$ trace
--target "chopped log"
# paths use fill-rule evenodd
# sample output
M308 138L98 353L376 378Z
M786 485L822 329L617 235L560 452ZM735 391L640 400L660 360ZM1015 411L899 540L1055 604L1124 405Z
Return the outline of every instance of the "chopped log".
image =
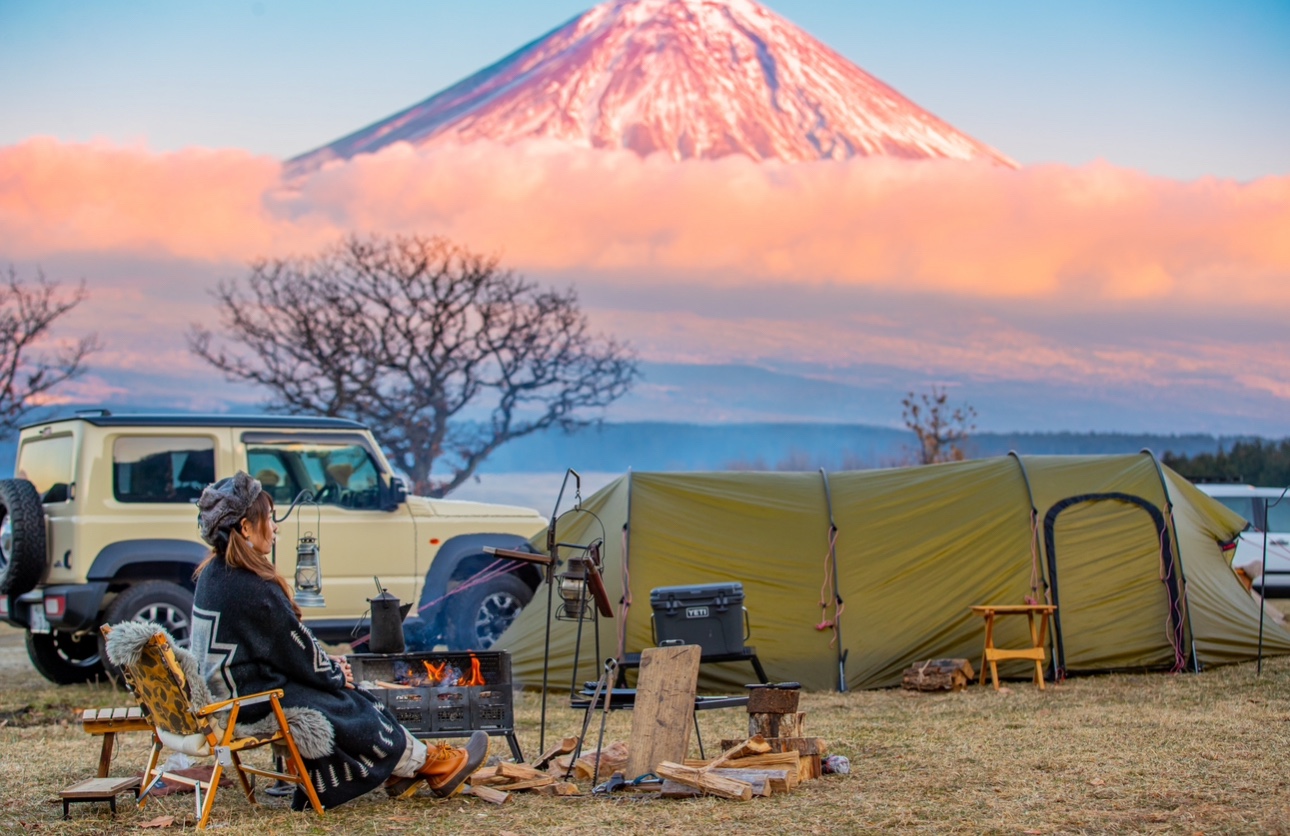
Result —
M770 752L771 748L765 739L760 736L753 736L741 742L728 747L724 744L730 741L723 741L723 753L701 769L710 770L723 763L732 759Z
M485 801L498 805L504 804L509 800L510 796L509 792L500 791L493 788L472 783L469 789L471 794Z
M822 775L821 763L822 757L828 754L827 742L818 738L770 738L765 741L771 748L772 752L796 751L800 754L799 771L802 781L818 778ZM721 744L723 748L736 742L732 740L723 740Z
M728 761L718 769L744 770L752 772L769 772L784 771L787 776L787 790L795 790L802 780L801 755L795 751L784 753L773 753ZM687 760L685 765L694 768L701 768L708 762Z
M574 764L574 775L579 780L593 780L597 783L608 778L614 771L625 771L628 758L628 746L620 741L614 741L605 747L601 755L598 776L593 777L593 772L596 768L596 751L582 754ZM556 757L548 766L547 772L562 778L568 772L570 755Z
M577 785L571 782L565 782L561 781L537 788L540 794L552 796L579 796L581 792Z
M646 648L642 651L633 711L625 778L629 781L654 770L654 766L662 760L677 761L683 760L689 747L702 648L697 645Z
M728 768L750 768L754 769L767 768L784 768L797 772L801 755L795 750L786 752L774 752L731 759L724 764ZM695 768L701 768L711 763L711 759L687 759L683 765Z
M541 755L532 765L538 769L543 769L555 758L560 755L568 754L574 751L578 744L579 740L578 736L565 737L560 743L553 746Z
M905 671L902 678L902 687L908 690L929 691L959 691L966 687L976 676L970 661L966 659L939 659L918 662Z
M554 785L557 781L555 777L549 775L545 775L540 777L531 779L516 781L512 783L497 785L497 788L510 792L533 789Z
M496 775L517 780L530 780L542 778L551 778L548 774L527 764L502 762L495 767Z
M800 695L800 689L784 689L760 687L749 689L749 701L746 709L748 713L769 713L784 714L797 713Z
M765 738L802 737L805 718L805 712L795 712L790 714L770 713L749 713L749 736L759 735Z
M737 800L749 801L752 796L752 786L746 782L717 775L712 772L689 768L673 762L664 761L659 763L654 771L662 778L672 780L682 784L700 789L706 794Z
M775 791L772 787L770 776L746 770L732 770L718 769L713 774L734 778L747 783L752 787L752 797L771 797ZM662 798L692 798L701 796L703 792L697 787L686 785L671 779L665 779L661 787L660 794Z

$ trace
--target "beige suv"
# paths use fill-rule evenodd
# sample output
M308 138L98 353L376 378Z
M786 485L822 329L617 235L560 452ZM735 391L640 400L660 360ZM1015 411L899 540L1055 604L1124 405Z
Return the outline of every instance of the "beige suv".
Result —
M205 485L241 469L257 477L274 498L279 518L303 490L312 493L315 503L299 505L281 525L275 559L283 577L294 578L297 542L308 535L317 538L325 606L303 610L306 622L323 641L345 642L365 633L363 619L377 590L373 577L404 602L420 602L421 620L408 622L413 644L461 649L489 647L530 599L540 579L532 564L508 561L503 573L484 547L522 549L547 524L537 512L526 508L408 496L370 433L363 425L342 419L235 415L119 415L97 410L21 428L14 479L0 481L0 618L26 629L29 657L43 676L59 684L87 681L104 673L98 625L137 618L161 622L181 642L190 630L194 568L209 552L198 536L195 502Z

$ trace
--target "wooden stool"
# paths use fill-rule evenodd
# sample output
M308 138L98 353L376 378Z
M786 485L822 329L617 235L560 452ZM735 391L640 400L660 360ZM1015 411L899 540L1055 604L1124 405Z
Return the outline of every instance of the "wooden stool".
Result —
M984 617L985 640L981 671L981 684L985 685L985 670L988 663L995 691L1000 688L998 677L997 664L1000 660L1022 659L1034 661L1035 669L1034 680L1040 690L1045 690L1042 664L1045 658L1045 646L1049 618L1056 609L1055 605L1026 605L980 605L969 608L975 613ZM1031 647L1023 649L997 649L994 644L994 624L997 616L1022 614L1027 616L1029 624ZM1040 615L1040 622L1037 630L1035 622L1035 615Z
M81 715L82 728L91 735L103 735L103 740L97 774L98 779L108 777L115 736L119 732L152 731L153 727L143 715L141 709L136 706L84 710Z
M114 816L116 812L116 796L122 792L133 791L137 800L140 792L141 778L136 776L125 778L94 778L85 780L61 791L64 819L70 819L70 804L76 802L108 801Z

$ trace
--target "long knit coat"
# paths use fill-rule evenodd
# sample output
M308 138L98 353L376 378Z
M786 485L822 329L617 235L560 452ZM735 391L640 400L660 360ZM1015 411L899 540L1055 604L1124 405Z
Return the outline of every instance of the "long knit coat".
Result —
M215 700L280 688L284 691L282 705L312 781L325 808L332 808L383 785L405 750L408 737L383 705L379 705L364 691L345 687L343 672L294 613L282 589L246 570L229 568L221 559L213 560L199 577L195 593L191 647ZM268 703L243 708L238 729L273 722ZM299 810L309 805L304 792L297 787L292 806Z

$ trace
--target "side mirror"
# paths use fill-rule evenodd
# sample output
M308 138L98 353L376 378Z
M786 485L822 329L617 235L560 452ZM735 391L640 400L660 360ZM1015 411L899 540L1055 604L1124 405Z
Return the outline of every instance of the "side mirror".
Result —
M397 477L391 476L389 481L389 485L385 490L382 505L382 509L386 511L396 511L406 500L407 495L406 488L402 480Z

